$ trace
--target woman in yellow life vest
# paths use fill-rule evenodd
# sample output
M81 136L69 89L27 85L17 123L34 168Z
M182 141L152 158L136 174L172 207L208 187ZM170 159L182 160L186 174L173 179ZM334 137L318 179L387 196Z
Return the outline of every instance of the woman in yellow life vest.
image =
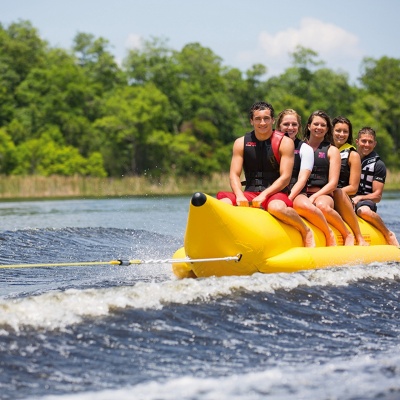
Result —
M358 189L361 175L361 159L356 149L353 145L352 124L346 117L338 116L332 120L334 146L339 149L341 158L341 166L339 178L338 187L334 192L334 200L335 208L352 230L358 245L368 245L362 235L352 203L349 196L355 195Z

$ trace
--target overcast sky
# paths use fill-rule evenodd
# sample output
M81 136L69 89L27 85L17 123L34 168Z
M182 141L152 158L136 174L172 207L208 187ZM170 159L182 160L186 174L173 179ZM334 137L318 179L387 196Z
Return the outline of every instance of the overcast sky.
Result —
M356 82L363 57L379 58L385 56L400 59L400 0L302 0L271 1L267 0L109 0L0 0L0 22L5 27L20 20L29 20L38 31L41 38L47 40L51 45L68 49L72 48L74 36L79 32L89 33L107 39L118 61L122 60L129 48L140 46L141 40L156 37L168 39L169 47L180 51L185 44L196 42L210 49L223 59L223 65L240 68L243 72L258 62L268 67L268 76L280 74L290 65L289 53L293 51L298 44L316 51L329 68L348 72L352 82Z

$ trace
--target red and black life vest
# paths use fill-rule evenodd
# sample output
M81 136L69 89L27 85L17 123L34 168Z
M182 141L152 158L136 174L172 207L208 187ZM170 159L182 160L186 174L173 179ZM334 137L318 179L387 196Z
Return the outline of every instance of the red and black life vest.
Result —
M280 161L279 146L284 135L282 132L274 130L270 139L264 141L260 141L257 139L254 131L246 133L244 137L244 158L243 167L246 181L241 183L245 185L245 191L256 192L261 192L273 184L273 182L279 178L280 174Z

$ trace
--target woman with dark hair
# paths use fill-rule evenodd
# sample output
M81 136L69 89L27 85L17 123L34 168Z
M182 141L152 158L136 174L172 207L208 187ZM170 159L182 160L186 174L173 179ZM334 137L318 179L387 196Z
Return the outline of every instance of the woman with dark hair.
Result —
M354 235L348 229L340 215L334 208L334 204L333 193L337 187L340 173L341 161L339 150L333 145L332 126L329 116L323 111L317 110L312 113L308 119L304 132L304 140L313 148L314 154L314 165L313 170L308 180L306 192L309 204L301 210L297 208L297 212L305 218L314 223L315 218L310 210L310 204L314 204L324 215L328 223L339 231L343 238L343 245L354 245Z
M314 161L314 153L312 148L306 143L298 137L301 127L301 117L294 109L284 109L278 116L276 123L276 129L286 134L294 141L295 147L295 158L292 176L289 186L290 191L289 195L289 199L293 201L293 207L298 213L311 222L321 230L325 237L327 246L336 246L335 238L333 233L320 209L310 202L306 194L306 187L308 179L313 169Z
M334 200L335 208L344 220L350 227L353 232L358 245L368 245L362 235L356 214L349 196L355 195L358 189L361 175L361 159L353 143L352 126L350 120L343 116L339 116L334 118L332 122L333 132L333 137L334 145L339 149L341 157L341 168L339 178L338 187L334 192Z

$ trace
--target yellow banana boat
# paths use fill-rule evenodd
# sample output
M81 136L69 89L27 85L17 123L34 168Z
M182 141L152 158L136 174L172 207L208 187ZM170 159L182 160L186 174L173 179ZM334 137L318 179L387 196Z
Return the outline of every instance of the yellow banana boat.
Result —
M305 220L303 221L313 230L317 248L304 248L300 233L294 228L278 220L262 209L247 207L234 207L203 193L198 192L193 195L190 204L184 242L184 246L176 251L172 258L178 262L172 264L174 274L179 278L242 275L250 275L254 273L267 273L290 272L334 266L365 264L376 262L400 262L400 248L387 244L382 234L370 224L359 218L360 229L369 246L343 246L343 239L340 233L332 227L338 246L326 247L325 237L319 229ZM187 258L194 262L186 261Z

